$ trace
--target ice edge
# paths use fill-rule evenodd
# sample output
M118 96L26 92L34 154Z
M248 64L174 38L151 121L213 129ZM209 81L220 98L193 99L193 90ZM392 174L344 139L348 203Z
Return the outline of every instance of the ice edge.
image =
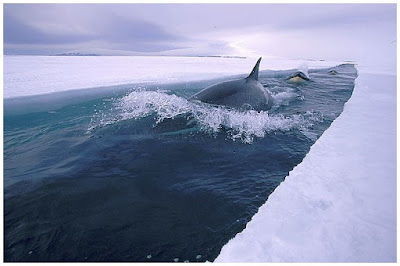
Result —
M374 90L369 85L378 75L373 78L360 72L355 65L358 74L352 96L345 104L341 114L312 146L302 162L295 167L259 209L243 231L239 233L224 246L214 262L378 262L396 262L396 187L390 177L396 177L395 136L395 114L392 121L392 111L396 109L396 102L390 102L388 95L381 95L377 104L381 106L387 121L376 135L370 132L371 122L380 120L377 116L366 118L373 121L360 122L355 120L363 113L363 109L370 110L375 108L365 104L369 99L366 93ZM383 144L382 149L392 153L384 152L374 156L378 161L378 166L369 166L374 160L363 158L366 152L359 153L351 151L363 148L374 151L377 144L363 142L379 138ZM387 167L388 177L384 180L374 177L382 167ZM364 132L357 142L357 132ZM327 165L320 162L330 160ZM348 138L346 131L353 134ZM356 110L361 104L362 110ZM388 131L394 133L385 136ZM332 144L339 145L332 149ZM348 185L346 178L351 178ZM382 133L384 140L378 133ZM359 167L355 166L359 162Z

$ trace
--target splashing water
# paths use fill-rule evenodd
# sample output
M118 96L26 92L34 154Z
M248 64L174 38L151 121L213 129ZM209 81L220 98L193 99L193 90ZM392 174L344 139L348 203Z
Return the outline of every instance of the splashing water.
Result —
M100 111L97 115L102 118L92 121L88 130L91 131L96 128L132 119L137 120L150 116L154 116L156 126L169 119L175 119L182 116L186 119L195 121L200 131L214 135L222 131L226 132L228 138L234 141L239 140L245 143L252 143L255 137L259 138L263 138L266 134L277 131L285 132L296 129L303 131L312 126L314 121L320 121L321 115L316 112L309 112L303 115L297 114L286 116L279 114L271 114L267 111L241 110L232 109L222 106L214 106L196 101L191 101L173 94L169 94L165 91L148 91L141 89L137 89L121 98L114 101L114 109L109 113ZM294 91L278 93L275 98L277 105L285 104L292 99L298 96Z
M308 68L308 66L307 62L303 62L296 68L300 71L305 74L307 78L310 78Z

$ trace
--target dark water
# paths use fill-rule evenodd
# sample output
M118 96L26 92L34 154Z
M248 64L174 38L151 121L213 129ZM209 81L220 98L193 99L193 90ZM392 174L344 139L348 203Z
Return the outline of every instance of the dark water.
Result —
M184 100L214 81L152 86L131 90L132 86L120 87L109 95L87 97L68 95L5 101L4 135L4 261L175 261L214 261L225 243L245 228L246 224L293 167L300 163L314 142L340 113L353 90L356 71L352 65L342 65L335 68L337 75L328 74L329 68L310 71L311 83L291 84L284 79L294 71L265 71L260 73L260 82L274 93L275 104L271 112L237 111Z

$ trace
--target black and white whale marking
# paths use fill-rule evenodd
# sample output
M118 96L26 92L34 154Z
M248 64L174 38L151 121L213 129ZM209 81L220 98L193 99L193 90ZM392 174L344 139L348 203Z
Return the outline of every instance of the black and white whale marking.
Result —
M216 84L206 88L191 97L190 100L198 100L206 103L225 106L242 109L248 109L260 111L264 110L268 110L271 108L273 100L271 94L268 89L264 88L258 80L259 65L262 58L260 57L249 76L246 78L228 81Z
M287 79L289 82L294 83L301 83L306 81L310 81L309 77L304 73L301 71L297 71L297 72L293 74L289 77Z

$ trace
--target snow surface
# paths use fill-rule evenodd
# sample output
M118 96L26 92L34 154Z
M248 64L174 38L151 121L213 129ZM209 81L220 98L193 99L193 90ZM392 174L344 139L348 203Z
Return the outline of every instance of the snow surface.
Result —
M345 105L343 112L312 147L302 162L294 168L247 225L246 229L238 234L225 245L215 262L396 262L396 109L396 75L375 72L367 67L358 67L359 74L352 97Z
M143 83L169 83L211 79L240 74L246 74L250 73L258 58L244 58L196 57L149 56L4 56L4 98L13 98L25 96L39 95L57 92L81 89ZM261 63L260 69L280 70L297 68L304 60L287 60L264 57ZM332 66L332 62L316 61L308 61L309 68Z

